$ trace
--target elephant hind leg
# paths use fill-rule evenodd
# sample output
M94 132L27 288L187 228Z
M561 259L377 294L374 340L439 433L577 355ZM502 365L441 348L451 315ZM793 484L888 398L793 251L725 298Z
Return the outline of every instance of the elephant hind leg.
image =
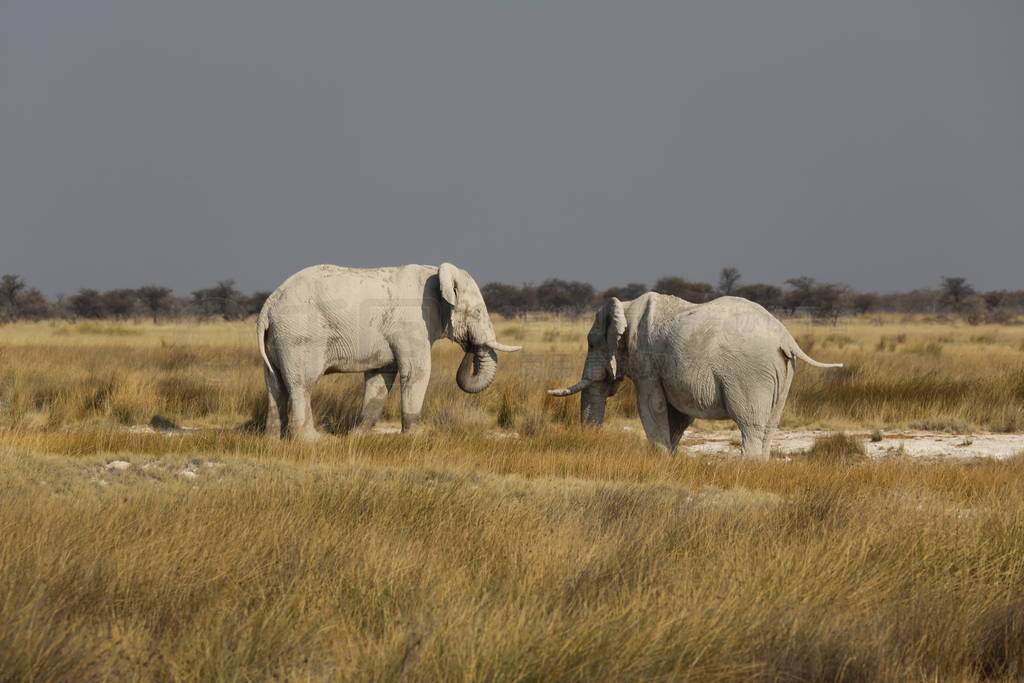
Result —
M364 372L364 394L361 412L354 431L363 431L371 429L381 417L386 401L395 381L397 371L393 370L376 370Z
M264 368L265 379L268 391L268 404L265 422L265 435L274 438L280 438L287 430L289 397L280 378L268 368Z
M745 458L768 460L770 452L770 431L766 424L753 424L745 422L738 422L741 435L741 455Z
M670 450L676 450L679 442L686 429L692 424L694 418L678 411L671 404L667 404L667 412L670 434Z
M307 345L292 345L279 349L276 366L279 370L278 377L287 399L287 437L292 440L313 441L320 439L322 435L317 431L310 398L314 388L325 367L321 350Z
M773 398L775 388L760 386L751 391L737 393L735 387L732 393L725 392L724 399L726 411L738 425L742 439L742 457L767 460L771 434L774 430L770 428L772 412L776 402Z
M288 420L288 435L290 439L310 442L319 440L323 436L315 429L315 423L310 401L311 387L291 385L288 389L290 414Z
M770 458L772 441L781 419L795 373L795 367L791 360L785 359L779 373L779 389L767 423L763 437L763 453L762 458L766 460Z

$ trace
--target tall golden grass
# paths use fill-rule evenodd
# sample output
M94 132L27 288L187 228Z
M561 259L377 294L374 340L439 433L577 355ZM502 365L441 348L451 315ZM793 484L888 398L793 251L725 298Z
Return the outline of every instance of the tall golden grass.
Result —
M274 444L237 432L191 437L138 436L70 461L10 448L0 462L0 670L10 679L454 679L760 679L811 680L1019 678L1024 672L1024 487L1020 462L924 466L900 459L843 466L813 459L755 464L733 460L670 458L646 450L637 439L571 430L570 436L527 450L502 441L361 436L329 447ZM133 463L125 470L110 469L111 452Z
M542 389L575 378L583 357L585 322L498 323L498 337L526 344L524 353L503 356L494 387L470 397L453 386L458 349L437 347L423 433L350 435L310 445L268 440L243 427L264 410L260 369L249 325L19 325L0 328L0 678L18 680L191 679L387 680L660 680L1018 680L1024 673L1024 460L922 464L905 457L865 460L857 442L834 434L800 457L757 464L733 458L671 457L649 448L634 420L631 394L613 399L612 424L600 431L577 427L574 401L546 397ZM832 329L793 324L803 347L821 360L848 362L852 369L837 373L801 368L785 424L837 429L930 425L937 429L1014 429L1024 400L1024 329L961 327L892 321L882 326L850 321ZM355 379L328 377L314 400L325 430L343 434L360 398ZM204 430L169 434L129 429L156 416Z
M265 407L263 379L249 322L195 325L24 323L0 328L0 427L57 429L85 424L140 424L157 415L196 426L230 427L260 416ZM1024 326L974 326L891 320L883 324L857 319L832 327L813 326L803 321L789 323L804 349L821 360L846 363L842 371L799 368L782 426L836 428L890 427L953 431L987 430L1012 432L1024 430ZM498 337L525 345L523 353L502 355L496 385L478 397L461 394L453 380L460 353L456 346L440 341L435 348L432 382L424 410L429 422L445 426L535 430L574 421L577 401L546 397L544 389L577 380L585 350L586 321L498 322ZM321 423L328 432L345 433L361 395L361 376L336 375L322 378L313 401ZM609 401L609 420L636 418L635 399L628 382L620 396ZM398 397L394 396L384 418L395 420Z

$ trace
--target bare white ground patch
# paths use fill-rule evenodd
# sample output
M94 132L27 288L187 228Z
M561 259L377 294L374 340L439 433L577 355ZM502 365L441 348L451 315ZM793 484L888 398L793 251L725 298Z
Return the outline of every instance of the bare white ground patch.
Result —
M397 434L401 433L401 427L396 426L382 425L377 425L372 428L371 432L377 434Z
M202 428L194 427L183 427L177 426L173 428L165 428L157 429L150 425L134 425L125 428L125 431L135 434L162 434L166 436L175 436L198 432Z
M852 432L848 434L862 442L868 455L877 458L891 456L898 453L915 458L938 459L950 458L963 459L984 458L1005 459L1024 452L1024 434L1010 434L981 433L969 435L919 431L882 432L880 441L874 441L869 433ZM719 432L697 432L684 435L680 445L684 453L718 455L738 455L740 436L738 430ZM816 439L830 433L822 430L778 430L773 441L773 450L786 454L808 452Z
M909 430L881 432L881 441L873 440L870 432L852 431L846 433L862 441L869 457L881 458L897 454L926 459L969 459L984 458L1005 459L1024 453L1024 434L987 433L961 434ZM679 444L683 453L694 455L739 455L740 433L734 429L718 431L688 431ZM831 433L825 430L778 430L773 440L772 450L786 455L807 452L816 439ZM124 429L132 433L149 433L175 436L205 431L199 427L179 427L174 430L159 430L147 425L135 425ZM371 429L372 434L401 434L401 427L390 424L378 424ZM523 438L516 431L494 430L489 435L498 439L516 439ZM626 424L616 427L623 431L636 433L640 439L644 437L642 428ZM195 467L179 472L183 477L192 478L198 474ZM121 469L125 466L111 463L107 469Z

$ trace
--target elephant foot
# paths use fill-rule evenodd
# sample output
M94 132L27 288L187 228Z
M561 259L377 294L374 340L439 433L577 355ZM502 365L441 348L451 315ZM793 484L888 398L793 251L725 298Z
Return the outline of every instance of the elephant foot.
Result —
M414 416L403 416L402 421L402 434L415 434L420 433L425 429L420 421L420 415Z
M401 433L406 436L415 436L424 434L426 432L425 428L421 425L417 425L407 429L403 429Z

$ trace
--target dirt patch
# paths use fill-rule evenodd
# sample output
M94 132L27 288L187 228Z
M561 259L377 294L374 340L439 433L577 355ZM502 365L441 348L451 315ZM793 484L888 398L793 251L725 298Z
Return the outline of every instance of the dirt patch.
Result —
M863 443L865 450L870 457L879 458L901 453L909 457L942 459L947 458L967 459L980 458L1006 459L1024 452L1024 434L1010 434L982 433L969 435L914 431L881 432L881 440L874 440L869 432L849 434ZM739 432L734 430L719 432L699 432L685 435L681 443L684 452L694 454L727 455L739 453ZM828 432L821 430L779 430L773 441L773 450L786 454L802 453L809 450L817 438L825 436Z
M984 458L1005 459L1024 453L1024 434L980 433L968 435L912 430L875 433L865 432L847 432L850 436L862 442L868 457L879 458L900 455L928 459L971 459ZM740 435L738 430L690 431L685 434L680 444L682 452L693 455L738 455L740 451ZM816 439L831 433L825 430L778 430L773 441L773 450L786 455L808 452ZM173 430L155 429L149 425L136 425L125 429L132 433L156 433L172 436L200 432L201 428L182 426ZM401 434L401 427L395 424L379 424L371 431L376 434ZM522 438L516 431L494 430L490 435L497 439ZM637 434L640 439L644 437L643 430L631 425L620 425L619 429Z

